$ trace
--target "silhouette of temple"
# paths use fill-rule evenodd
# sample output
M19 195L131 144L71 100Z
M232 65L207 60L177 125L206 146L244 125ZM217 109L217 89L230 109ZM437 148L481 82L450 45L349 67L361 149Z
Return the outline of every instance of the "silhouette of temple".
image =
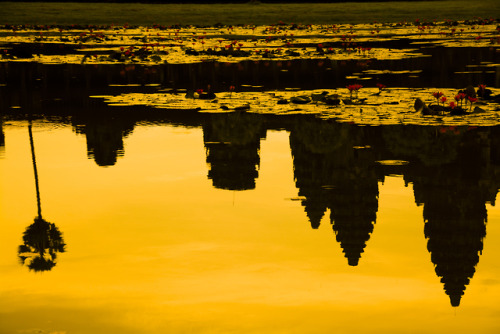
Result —
M265 138L266 130L263 125L261 115L257 115L241 113L223 113L221 114L212 114L203 124L203 131L204 143L206 150L206 160L209 167L208 178L211 179L215 188L231 190L249 190L255 188L255 180L258 176L258 168L260 164L260 140Z
M349 265L356 267L373 230L378 208L378 178L374 166L373 150L365 146L368 134L368 129L332 122L327 122L315 119L297 122L290 134L290 143L294 165L294 174L296 185L299 190L299 196L305 197L302 204L313 228L318 228L327 208L330 209L330 221L337 240L342 248Z

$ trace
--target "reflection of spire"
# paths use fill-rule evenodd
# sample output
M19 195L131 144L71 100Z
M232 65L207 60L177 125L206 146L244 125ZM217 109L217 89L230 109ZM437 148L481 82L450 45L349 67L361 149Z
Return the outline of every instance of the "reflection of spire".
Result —
M315 229L319 228L321 220L327 208L326 198L328 191L323 186L326 182L323 172L322 164L326 161L323 154L310 152L304 144L303 139L298 130L293 130L290 134L290 144L293 158L294 168L294 177L296 186L298 189L298 195L306 198L301 201L312 228Z
M374 161L372 150L363 146L366 142L369 130L360 127L314 119L304 119L297 123L290 135L290 142L294 164L294 175L300 196L306 196L302 203L313 228L317 228L327 207L330 209L330 217L337 240L341 245L349 264L353 266L357 265L375 224L378 207L378 178L373 167Z
M354 150L350 166L335 171L333 184L336 186L332 189L332 193L329 203L329 207L331 211L330 218L333 229L336 235L336 240L340 243L349 265L356 267L373 230L376 219L376 214L378 210L378 179L373 164L374 160L369 149Z
M317 194L311 188L311 192L308 196L306 191L299 190L299 196L306 196L306 199L301 202L304 207L304 209L313 229L319 228L322 219L325 212L327 208L326 203L325 204L321 195L317 196Z
M339 151L346 139L347 133L344 128L334 124L319 120L306 118L298 120L290 134L290 144L294 167L294 177L299 196L305 197L302 204L313 229L318 228L322 218L327 208L327 203L330 190L332 165L335 163L335 153Z
M255 180L258 176L258 167L260 163L259 151L260 147L260 139L265 136L265 129L262 123L262 116L256 114L234 113L212 114L209 121L203 125L204 141L206 149L207 159L210 169L207 177L211 179L215 188L231 190L246 190L255 188Z
M465 193L470 191L462 188L459 193L455 193L451 196L444 194L437 189L433 189L437 196L442 195L440 203L426 203L424 207L424 218L425 222L424 233L428 241L427 247L431 255L431 260L435 265L435 270L444 285L444 289L450 300L452 306L459 306L461 298L475 271L475 267L479 261L479 255L483 248L483 239L486 234L486 210L484 202L473 200L477 194L472 196Z
M32 130L32 123L30 118L28 127L34 173L37 201L37 211L38 215L33 222L26 230L23 235L23 244L18 247L18 255L22 263L27 265L30 270L41 271L46 271L52 269L55 265L55 261L57 257L57 252L65 252L65 245L61 233L55 225L46 221L42 218L41 203L40 196L38 175Z
M336 236L336 240L340 243L349 265L356 267L373 230L376 219L376 213L378 209L378 186L376 177L369 178L364 175L359 175L359 177L345 179L346 182L335 189L331 199L330 206L331 212L330 217L333 229Z
M425 224L424 229L425 236L428 240L427 247L431 255L431 260L435 266L436 273L444 285L444 290L449 297L452 306L459 306L461 298L475 271L475 267L479 261L479 256L483 248L483 239L486 235L486 226L487 214L485 205L484 194L476 182L460 177L460 173L450 171L454 167L449 165L444 168L437 168L433 165L431 175L425 173L419 177L414 178L414 185L415 197L419 199L424 206L423 212ZM427 170L422 166L420 170Z
M444 154L440 160L435 148L428 148L422 143L422 149L406 153L410 157L415 154L418 158L409 164L405 179L413 184L416 204L423 204L424 234L428 240L427 245L436 274L440 279L453 307L459 306L465 290L473 276L483 248L483 239L486 235L486 226L487 214L485 202L495 198L498 181L492 171L486 130L475 131L455 129L451 132L437 132L430 128L423 128L419 131L428 132L427 137L433 136L441 148L450 147L454 154Z

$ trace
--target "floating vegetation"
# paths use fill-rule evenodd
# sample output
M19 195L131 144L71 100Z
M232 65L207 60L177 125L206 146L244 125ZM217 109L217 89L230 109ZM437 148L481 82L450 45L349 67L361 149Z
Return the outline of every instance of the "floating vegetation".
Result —
M24 66L35 63L48 66L68 64L70 73L77 73L76 67L85 68L85 73L94 68L93 74L107 73L106 82L89 92L87 98L103 100L108 106L146 106L154 109L173 110L193 110L206 113L220 113L241 112L280 115L308 113L324 119L368 125L409 124L438 125L495 125L499 123L499 91L493 87L488 98L479 97L470 108L453 109L451 102L459 89L469 85L492 84L496 78L500 33L496 19L478 21L387 23L322 25L279 24L258 26L252 25L226 26L221 24L209 27L153 25L148 27L116 26L0 26L0 65L7 71L8 64ZM437 88L427 86L422 83L435 75L442 77L455 76L451 85ZM437 101L447 112L432 112L432 94L435 90L443 93L445 101ZM85 87L91 86L92 77L84 73L85 79L74 75L64 79L68 82L85 80ZM444 67L450 59L468 59L456 63L440 73L436 65ZM45 85L43 70L36 80ZM422 110L414 108L417 100L422 102ZM8 109L23 109L13 102ZM59 97L50 97L53 102L62 101ZM0 86L9 88L9 84L1 82Z
M321 118L367 125L421 124L430 125L463 125L490 126L500 124L500 109L497 102L486 100L481 100L481 111L473 109L465 115L445 115L431 116L418 112L414 108L415 99L420 98L429 104L433 102L432 94L436 89L385 88L381 91L377 88L362 88L356 98L349 94L348 88L324 91L314 90L310 91L298 90L251 92L224 92L211 99L189 98L185 94L173 93L126 93L115 96L100 96L108 105L147 106L154 108L176 110L197 110L201 112L243 112L265 114L315 114ZM456 89L441 89L442 96L452 96L456 93ZM338 99L338 104L332 104L329 97ZM500 94L500 89L493 89L491 94ZM317 98L324 95L325 99Z

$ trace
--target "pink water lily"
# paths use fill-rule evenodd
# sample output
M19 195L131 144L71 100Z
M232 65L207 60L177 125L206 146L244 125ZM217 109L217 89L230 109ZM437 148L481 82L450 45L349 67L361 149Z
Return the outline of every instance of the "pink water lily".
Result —
M349 90L350 94L350 99L352 99L352 92L354 91L356 93L356 97L357 99L357 95L360 88L361 89L363 86L359 84L351 84L353 85L348 85L345 87Z
M469 96L467 97L470 103L470 110L472 110L472 107L473 103L477 101L477 98Z

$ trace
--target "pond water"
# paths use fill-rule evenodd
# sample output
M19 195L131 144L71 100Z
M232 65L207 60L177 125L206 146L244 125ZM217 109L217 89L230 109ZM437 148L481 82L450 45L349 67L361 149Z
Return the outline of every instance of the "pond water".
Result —
M394 126L370 127L335 123L301 115L285 119L271 119L249 114L209 114L202 118L182 123L182 118L111 122L107 119L56 119L31 121L38 183L34 179L30 138L30 120L4 120L2 154L0 161L1 188L0 311L2 333L85 333L232 332L359 333L462 332L493 333L498 331L500 211L494 204L500 181L500 127L483 128ZM38 229L58 231L45 246L44 263L29 262L40 254L17 253L25 235L36 241ZM48 224L36 227L35 217L42 217ZM37 206L36 183L40 193L40 213ZM24 267L19 256L26 256Z
M73 42L86 28L51 28L39 35L40 28L1 28L0 39L5 51L0 61L0 333L443 333L498 333L500 308L500 211L495 204L500 182L500 132L498 31L490 20L457 25L465 30L458 37L448 23L432 25L431 32L421 32L419 26L310 27L295 31L295 46L289 46L291 26L237 27L230 34L224 26L202 41L217 44L235 41L257 39L249 55L207 55L201 42L190 50L178 44L193 40L192 31L204 35L198 28L105 28L108 39L98 49L96 40ZM460 88L485 84L493 96L473 101L482 110L462 116L421 114L413 108L416 97L433 104L433 92L442 91L451 101ZM171 38L167 53L145 48L142 57L124 56L127 47L138 52L151 29L184 36ZM343 101L333 105L321 100L298 104L296 97L320 98L323 91ZM346 50L345 33L374 49ZM199 88L216 93L217 99L192 98ZM364 87L350 96L347 86L362 83ZM378 28L387 30L376 37L368 37Z

